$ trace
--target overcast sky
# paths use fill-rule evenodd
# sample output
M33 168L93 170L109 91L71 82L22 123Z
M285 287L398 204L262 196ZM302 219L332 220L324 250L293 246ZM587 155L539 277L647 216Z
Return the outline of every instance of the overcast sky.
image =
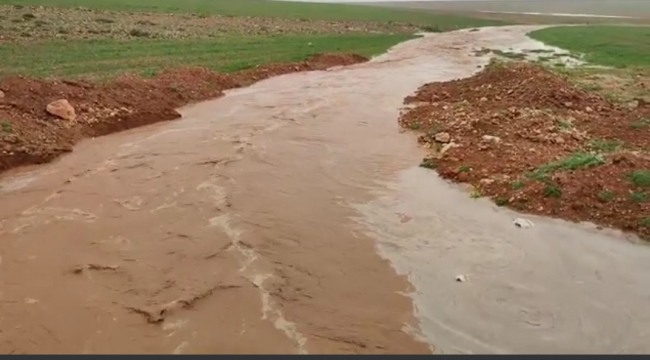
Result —
M373 3L380 2L408 2L419 1L417 2L424 1L472 1L470 0L282 0L285 1L292 1L309 2L332 3L344 3L365 2L369 2ZM638 0L641 1L645 0Z

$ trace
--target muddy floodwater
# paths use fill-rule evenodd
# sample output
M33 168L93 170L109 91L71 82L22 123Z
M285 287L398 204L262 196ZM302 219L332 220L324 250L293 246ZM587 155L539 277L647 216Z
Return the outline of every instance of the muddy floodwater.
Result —
M524 229L512 225L516 214L475 199L417 165L423 154L412 134L399 132L397 120L403 99L424 83L470 76L489 60L473 54L477 49L539 48L544 46L525 37L531 27L506 27L428 35L399 45L371 62L350 67L277 77L228 93L226 97L182 109L183 119L85 141L73 153L53 163L5 174L0 180L0 353L427 353L646 353L650 351L650 248L625 241L622 236L564 222L527 216L536 226Z

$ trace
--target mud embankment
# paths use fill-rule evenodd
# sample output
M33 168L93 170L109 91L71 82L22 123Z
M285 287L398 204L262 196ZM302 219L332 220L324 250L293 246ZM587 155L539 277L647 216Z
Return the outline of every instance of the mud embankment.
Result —
M257 81L280 75L296 72L326 69L333 66L348 65L368 61L366 57L350 54L319 54L303 62L265 65L231 74L222 74L203 68L185 68L165 71L152 78L129 75L125 75L113 81L103 84L84 81L43 80L20 77L7 77L0 82L0 172L19 166L49 162L64 153L72 151L73 144L84 138L94 137L145 125L179 118L176 108L192 103L222 96L224 90L247 86ZM62 99L66 100L74 107L75 117L66 120L50 114L46 110L47 104Z
M401 126L422 132L418 141L433 150L431 155L423 160L422 166L436 169L440 175L453 181L472 184L472 197L490 196L499 206L507 206L520 211L579 221L588 221L636 233L646 237L650 236L650 154L647 149L650 142L650 107L640 99L634 104L618 104L598 95L581 90L562 77L539 66L522 63L515 65L495 64L473 77L461 80L426 84L404 102L415 106L403 114L400 120Z

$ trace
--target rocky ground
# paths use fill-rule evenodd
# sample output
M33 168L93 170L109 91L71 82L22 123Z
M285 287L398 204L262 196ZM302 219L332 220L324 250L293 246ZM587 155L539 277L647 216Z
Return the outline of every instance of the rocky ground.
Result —
M565 78L540 66L527 63L494 63L472 78L449 82L426 84L404 102L410 106L399 119L402 126L420 132L419 141L432 150L431 155L424 159L421 166L436 169L443 178L472 185L472 197L488 196L499 206L507 206L520 211L553 216L576 221L589 221L650 237L650 106L642 99L634 99L630 102L620 103L576 86ZM637 86L646 89L650 84L640 82Z
M79 81L39 80L20 77L9 77L0 81L0 172L16 166L47 162L61 154L72 150L72 146L80 139L102 135L155 122L175 119L180 116L175 109L186 104L221 96L224 90L248 85L256 81L278 75L301 71L317 70L339 65L348 65L368 60L358 55L335 55L321 54L305 62L282 64L275 64L254 68L231 74L220 74L201 68L189 68L166 71L153 78L126 75L111 82L102 84Z
M411 33L420 30L416 25L392 23L353 22L244 17L192 14L138 13L93 10L80 8L55 8L0 5L0 42L32 41L47 39L108 39L156 38L169 39L206 38L233 35L311 34L329 33L336 34L360 32Z

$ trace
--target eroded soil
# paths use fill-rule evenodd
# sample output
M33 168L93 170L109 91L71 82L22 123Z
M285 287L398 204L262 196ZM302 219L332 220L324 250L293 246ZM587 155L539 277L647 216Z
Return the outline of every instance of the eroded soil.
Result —
M1 281L0 352L9 353L426 353L432 344L439 353L648 353L650 252L605 233L529 215L535 226L524 230L512 224L513 211L468 197L430 171L417 167L417 158L424 155L410 134L398 134L397 118L405 96L424 84L472 76L489 59L472 55L476 50L500 46L520 48L530 44L525 34L534 27L506 27L428 35L399 45L371 61L347 67L275 77L231 92L219 99L182 108L183 118L79 143L74 152L54 163L4 173L0 180L0 227ZM518 94L522 101L542 90L534 88L532 94ZM467 282L454 281L463 274Z
M279 75L302 71L325 69L333 66L354 64L368 60L362 56L346 54L322 54L301 63L273 64L230 74L220 74L204 68L191 68L168 70L151 79L133 75L125 75L112 82L102 84L80 81L50 80L39 80L20 77L7 77L0 82L0 172L19 165L44 163L72 150L72 146L82 138L93 137L157 122L175 119L180 116L175 109L186 104L222 96L224 90L246 86L256 81ZM47 103L66 98L75 109L77 116L74 121L63 120L46 112Z
M53 39L69 40L76 39L118 39L151 38L172 39L207 38L240 35L311 34L334 34L368 32L399 33L412 33L420 30L416 25L390 22L385 23L268 18L190 14L137 13L70 8L33 7L0 5L0 42L32 41L36 40Z
M542 67L525 63L494 64L475 76L461 80L427 84L404 101L412 107L401 116L400 125L423 132L418 141L433 150L432 154L423 160L422 166L436 169L444 178L473 185L473 197L489 196L500 206L508 206L520 211L553 216L578 221L592 221L599 224L637 233L645 237L650 236L650 131L650 107L641 99L632 107L613 102L602 96L582 90L560 76Z

